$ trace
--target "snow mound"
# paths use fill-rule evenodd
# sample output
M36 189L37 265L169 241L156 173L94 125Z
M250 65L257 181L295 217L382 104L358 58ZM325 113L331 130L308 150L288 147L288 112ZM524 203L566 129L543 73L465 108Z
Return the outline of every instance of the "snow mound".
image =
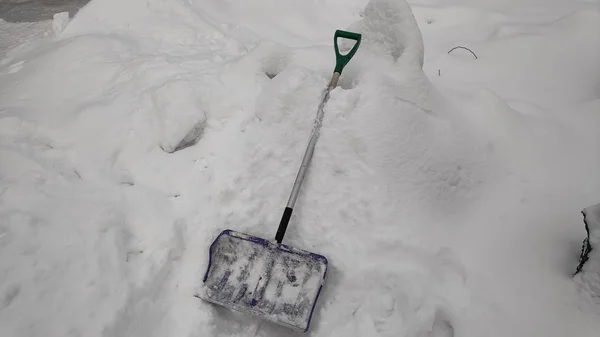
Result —
M195 144L203 132L206 116L199 101L195 102L189 98L198 97L190 81L174 81L169 82L157 89L152 95L156 111L159 117L156 119L162 123L161 127L162 133L159 142L162 149L167 152L171 153Z
M218 233L227 228L272 239L297 173L325 86L329 83L335 63L332 40L336 28L363 33L363 45L344 71L326 106L321 135L285 238L286 244L327 256L331 266L310 327L312 336L420 336L486 335L493 326L495 335L535 334L550 322L560 322L555 335L568 335L573 326L595 327L576 313L569 291L553 269L566 236L560 223L569 223L568 209L597 195L598 136L593 126L597 104L590 104L584 118L571 123L545 113L544 96L564 103L593 98L598 73L589 71L598 41L578 36L589 27L597 28L597 14L580 12L528 30L527 37L491 28L476 34L478 59L459 52L434 57L429 66L443 68L438 83L458 77L472 84L449 100L433 87L424 72L424 40L410 6L402 0L341 1L243 0L93 0L73 17L54 39L9 52L0 67L0 335L165 336L281 336L290 333L286 329L206 303L195 297L208 262L208 247ZM569 81L555 82L531 75L552 70ZM571 62L560 43L585 51ZM495 25L507 17L480 9L467 14L485 13ZM535 101L519 101L519 91L532 91ZM485 79L493 81L492 89L476 85ZM454 21L438 18L443 30ZM494 41L484 41L484 34L497 35ZM541 52L530 50L530 42L542 48ZM547 313L539 307L560 308Z
M369 54L378 57L386 56L386 58L394 62L401 61L400 64L405 64L417 69L423 67L423 43L421 34L415 19L409 6L405 1L370 1L366 6L362 16L365 18L349 26L348 30L361 32L364 36L364 41L362 44L361 54L365 55Z
M242 14L236 3L167 1L92 1L69 22L55 42L16 56L11 62L22 62L20 71L0 77L3 113L1 120L3 158L11 158L1 173L8 185L2 196L14 201L1 204L4 250L34 263L2 261L2 270L16 276L2 282L7 299L4 311L11 324L1 324L9 335L24 329L64 334L70 331L92 336L104 331L115 335L177 332L178 336L201 330L213 336L243 334L258 327L259 321L225 312L193 297L206 266L209 242L225 227L272 238L304 151L322 93L329 80L335 61L331 38L339 23L322 14L313 28L298 24L296 32L276 29L294 11L316 12L317 3L262 2L261 6L281 7L281 15L246 14L238 26L234 23ZM350 29L364 34L364 46L348 66L326 106L324 124L310 172L299 198L286 240L288 244L326 255L331 263L331 272L312 325L317 336L340 334L342 322L345 336L361 336L365 333L403 333L408 336L435 329L446 332L464 299L464 272L458 260L447 265L451 250L439 255L439 247L422 247L428 222L462 210L481 185L480 154L469 145L469 137L454 131L452 118L435 113L429 102L428 83L422 71L423 45L413 15L404 1L369 1L361 18L351 5L344 14ZM263 323L261 335L281 335L281 328ZM36 299L36 309L29 317L16 317ZM62 289L53 296L38 297L51 289ZM46 238L63 236L61 240L45 242ZM49 280L42 288L35 279ZM361 318L347 325L349 316ZM67 317L81 317L66 325ZM250 22L263 24L248 30ZM75 291L79 300L68 300ZM392 290L391 300L382 296ZM32 316L36 323L26 329ZM37 196L25 202L27 194ZM76 277L84 269L86 277ZM332 1L330 9L341 3Z

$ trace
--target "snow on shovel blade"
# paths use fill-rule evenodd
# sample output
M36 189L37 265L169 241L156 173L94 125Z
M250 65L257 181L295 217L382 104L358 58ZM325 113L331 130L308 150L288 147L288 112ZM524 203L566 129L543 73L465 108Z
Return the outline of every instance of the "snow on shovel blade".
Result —
M325 279L328 260L323 256L232 230L223 230L211 245L208 268L203 280L205 293L200 297L206 300L234 310L255 315L293 329L305 332L308 330L313 310Z

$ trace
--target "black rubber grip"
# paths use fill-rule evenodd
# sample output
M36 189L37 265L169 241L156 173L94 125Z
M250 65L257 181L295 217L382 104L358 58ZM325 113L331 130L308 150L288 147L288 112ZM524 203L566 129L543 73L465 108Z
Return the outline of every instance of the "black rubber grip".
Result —
M289 207L286 207L283 214L282 218L277 231L275 239L276 239L277 243L281 243L285 234L290 219L293 211L293 209Z

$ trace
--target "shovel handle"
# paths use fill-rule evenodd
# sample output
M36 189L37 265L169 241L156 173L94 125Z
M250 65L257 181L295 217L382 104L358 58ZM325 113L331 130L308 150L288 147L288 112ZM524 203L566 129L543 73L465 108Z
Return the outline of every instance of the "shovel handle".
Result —
M334 72L341 74L344 68L352 58L359 48L362 36L361 34L340 30L336 30L334 37L334 46L336 57L336 64ZM357 41L356 42L352 49L345 55L340 54L338 44L338 37L349 39Z
M275 239L277 243L281 243L287 229L293 210L296 201L302 184L304 180L306 173L314 152L316 143L318 139L324 113L324 106L329 97L329 91L336 87L338 79L343 69L355 54L360 44L361 38L361 34L344 31L340 30L336 30L334 37L334 45L336 57L336 66L331 80L324 97L318 109L314 127L301 164L296 177L288 202L281 219L276 235ZM345 55L340 55L337 40L339 37L351 39L357 41L349 53Z

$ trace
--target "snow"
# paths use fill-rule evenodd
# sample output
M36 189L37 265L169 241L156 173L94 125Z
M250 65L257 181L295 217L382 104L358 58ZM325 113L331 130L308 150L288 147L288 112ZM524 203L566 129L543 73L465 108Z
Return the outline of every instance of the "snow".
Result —
M600 255L597 248L600 247L600 202L599 204L591 205L582 210L586 227L587 235L582 248L582 254L575 278L583 294L587 295L589 300L600 305Z
M37 22L29 23L31 22L19 23L9 23L1 19L0 20L0 57L4 57L9 50L18 49L23 49L30 44L30 41L34 39L39 39L48 36L48 32L50 25L46 22Z
M59 36L66 27L67 26L70 19L69 14L68 12L61 12L53 15L52 28L55 35Z
M573 277L585 232L580 210L600 201L599 167L600 51L600 2L588 1L361 0L347 1L233 0L93 0L71 18L62 13L40 23L0 23L0 336L271 336L294 335L285 328L196 299L207 264L209 245L226 227L272 240L299 167L325 86L329 83L335 60L331 41L336 28L363 33L363 42L327 101L320 137L285 238L288 245L326 256L329 262L327 280L318 301L309 332L310 336L598 336L599 326L597 252L592 252L588 269Z

